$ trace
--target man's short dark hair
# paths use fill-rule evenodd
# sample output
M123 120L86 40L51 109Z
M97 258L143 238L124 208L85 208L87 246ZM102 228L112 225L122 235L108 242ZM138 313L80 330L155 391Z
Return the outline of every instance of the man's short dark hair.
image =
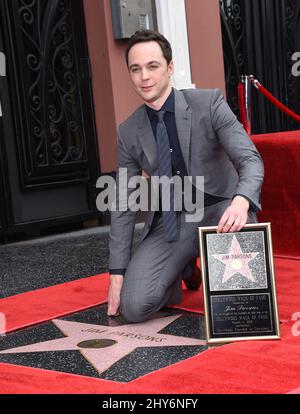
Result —
M130 49L136 44L138 43L154 41L158 43L162 50L163 55L165 59L166 59L168 66L172 59L172 49L170 44L168 40L160 33L156 31L152 30L141 30L135 32L130 38L125 52L126 62L128 67L128 57Z

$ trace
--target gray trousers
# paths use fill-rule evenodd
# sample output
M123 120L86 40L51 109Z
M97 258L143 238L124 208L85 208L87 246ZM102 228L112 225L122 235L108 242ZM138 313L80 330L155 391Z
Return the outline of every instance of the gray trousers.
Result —
M173 304L180 303L181 299L181 288L182 274L189 270L188 268L190 263L199 256L199 245L198 226L213 226L217 225L222 215L231 202L230 200L226 200L205 208L203 219L199 222L186 222L185 217L187 213L181 213L177 216L179 229L179 240L175 242L165 242L164 238L163 225L161 217L155 217L150 231L147 236L139 245L129 264L124 277L124 281L121 293L121 311L127 320L134 322L141 322L149 318L154 313L158 311L164 306ZM257 221L255 213L250 212L248 215L248 223Z

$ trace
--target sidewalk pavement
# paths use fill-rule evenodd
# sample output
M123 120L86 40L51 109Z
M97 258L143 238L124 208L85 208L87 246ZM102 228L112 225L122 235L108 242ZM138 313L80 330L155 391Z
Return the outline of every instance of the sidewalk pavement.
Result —
M109 250L108 246L109 234L109 226L103 227L94 227L82 230L44 237L23 241L0 245L0 298L6 297L86 277L106 272L108 271L108 266ZM137 224L134 239L134 245L135 247L141 233L142 224Z

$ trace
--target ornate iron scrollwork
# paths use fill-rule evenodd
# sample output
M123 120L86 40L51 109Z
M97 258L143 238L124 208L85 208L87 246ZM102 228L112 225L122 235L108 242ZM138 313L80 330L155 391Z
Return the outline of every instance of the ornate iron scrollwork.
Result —
M81 77L79 72L72 16L71 0L14 0L7 3L11 11L9 21L12 31L11 42L14 47L15 70L17 81L17 92L22 121L22 125L18 145L21 151L21 164L23 168L22 178L24 184L32 186L36 183L47 183L49 177L56 182L64 181L70 179L87 179L87 152L83 126L81 97L80 90Z
M240 76L243 74L244 56L243 51L243 36L244 34L243 29L244 25L241 13L241 7L238 1L220 0L220 8L222 29L223 49L226 81L226 90L228 102L235 114L238 115L238 109L237 88Z

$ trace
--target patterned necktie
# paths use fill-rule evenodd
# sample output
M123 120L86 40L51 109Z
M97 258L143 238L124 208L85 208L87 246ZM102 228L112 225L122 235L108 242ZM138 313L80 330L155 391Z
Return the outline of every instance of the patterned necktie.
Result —
M176 214L174 210L174 187L172 183L167 189L160 183L160 192L162 208L162 215L165 241L170 242L177 240L177 221ZM156 130L156 135L158 154L159 177L165 176L171 179L172 175L172 169L170 147L166 126L163 119L165 111L157 111L158 122ZM167 211L165 211L167 205Z

